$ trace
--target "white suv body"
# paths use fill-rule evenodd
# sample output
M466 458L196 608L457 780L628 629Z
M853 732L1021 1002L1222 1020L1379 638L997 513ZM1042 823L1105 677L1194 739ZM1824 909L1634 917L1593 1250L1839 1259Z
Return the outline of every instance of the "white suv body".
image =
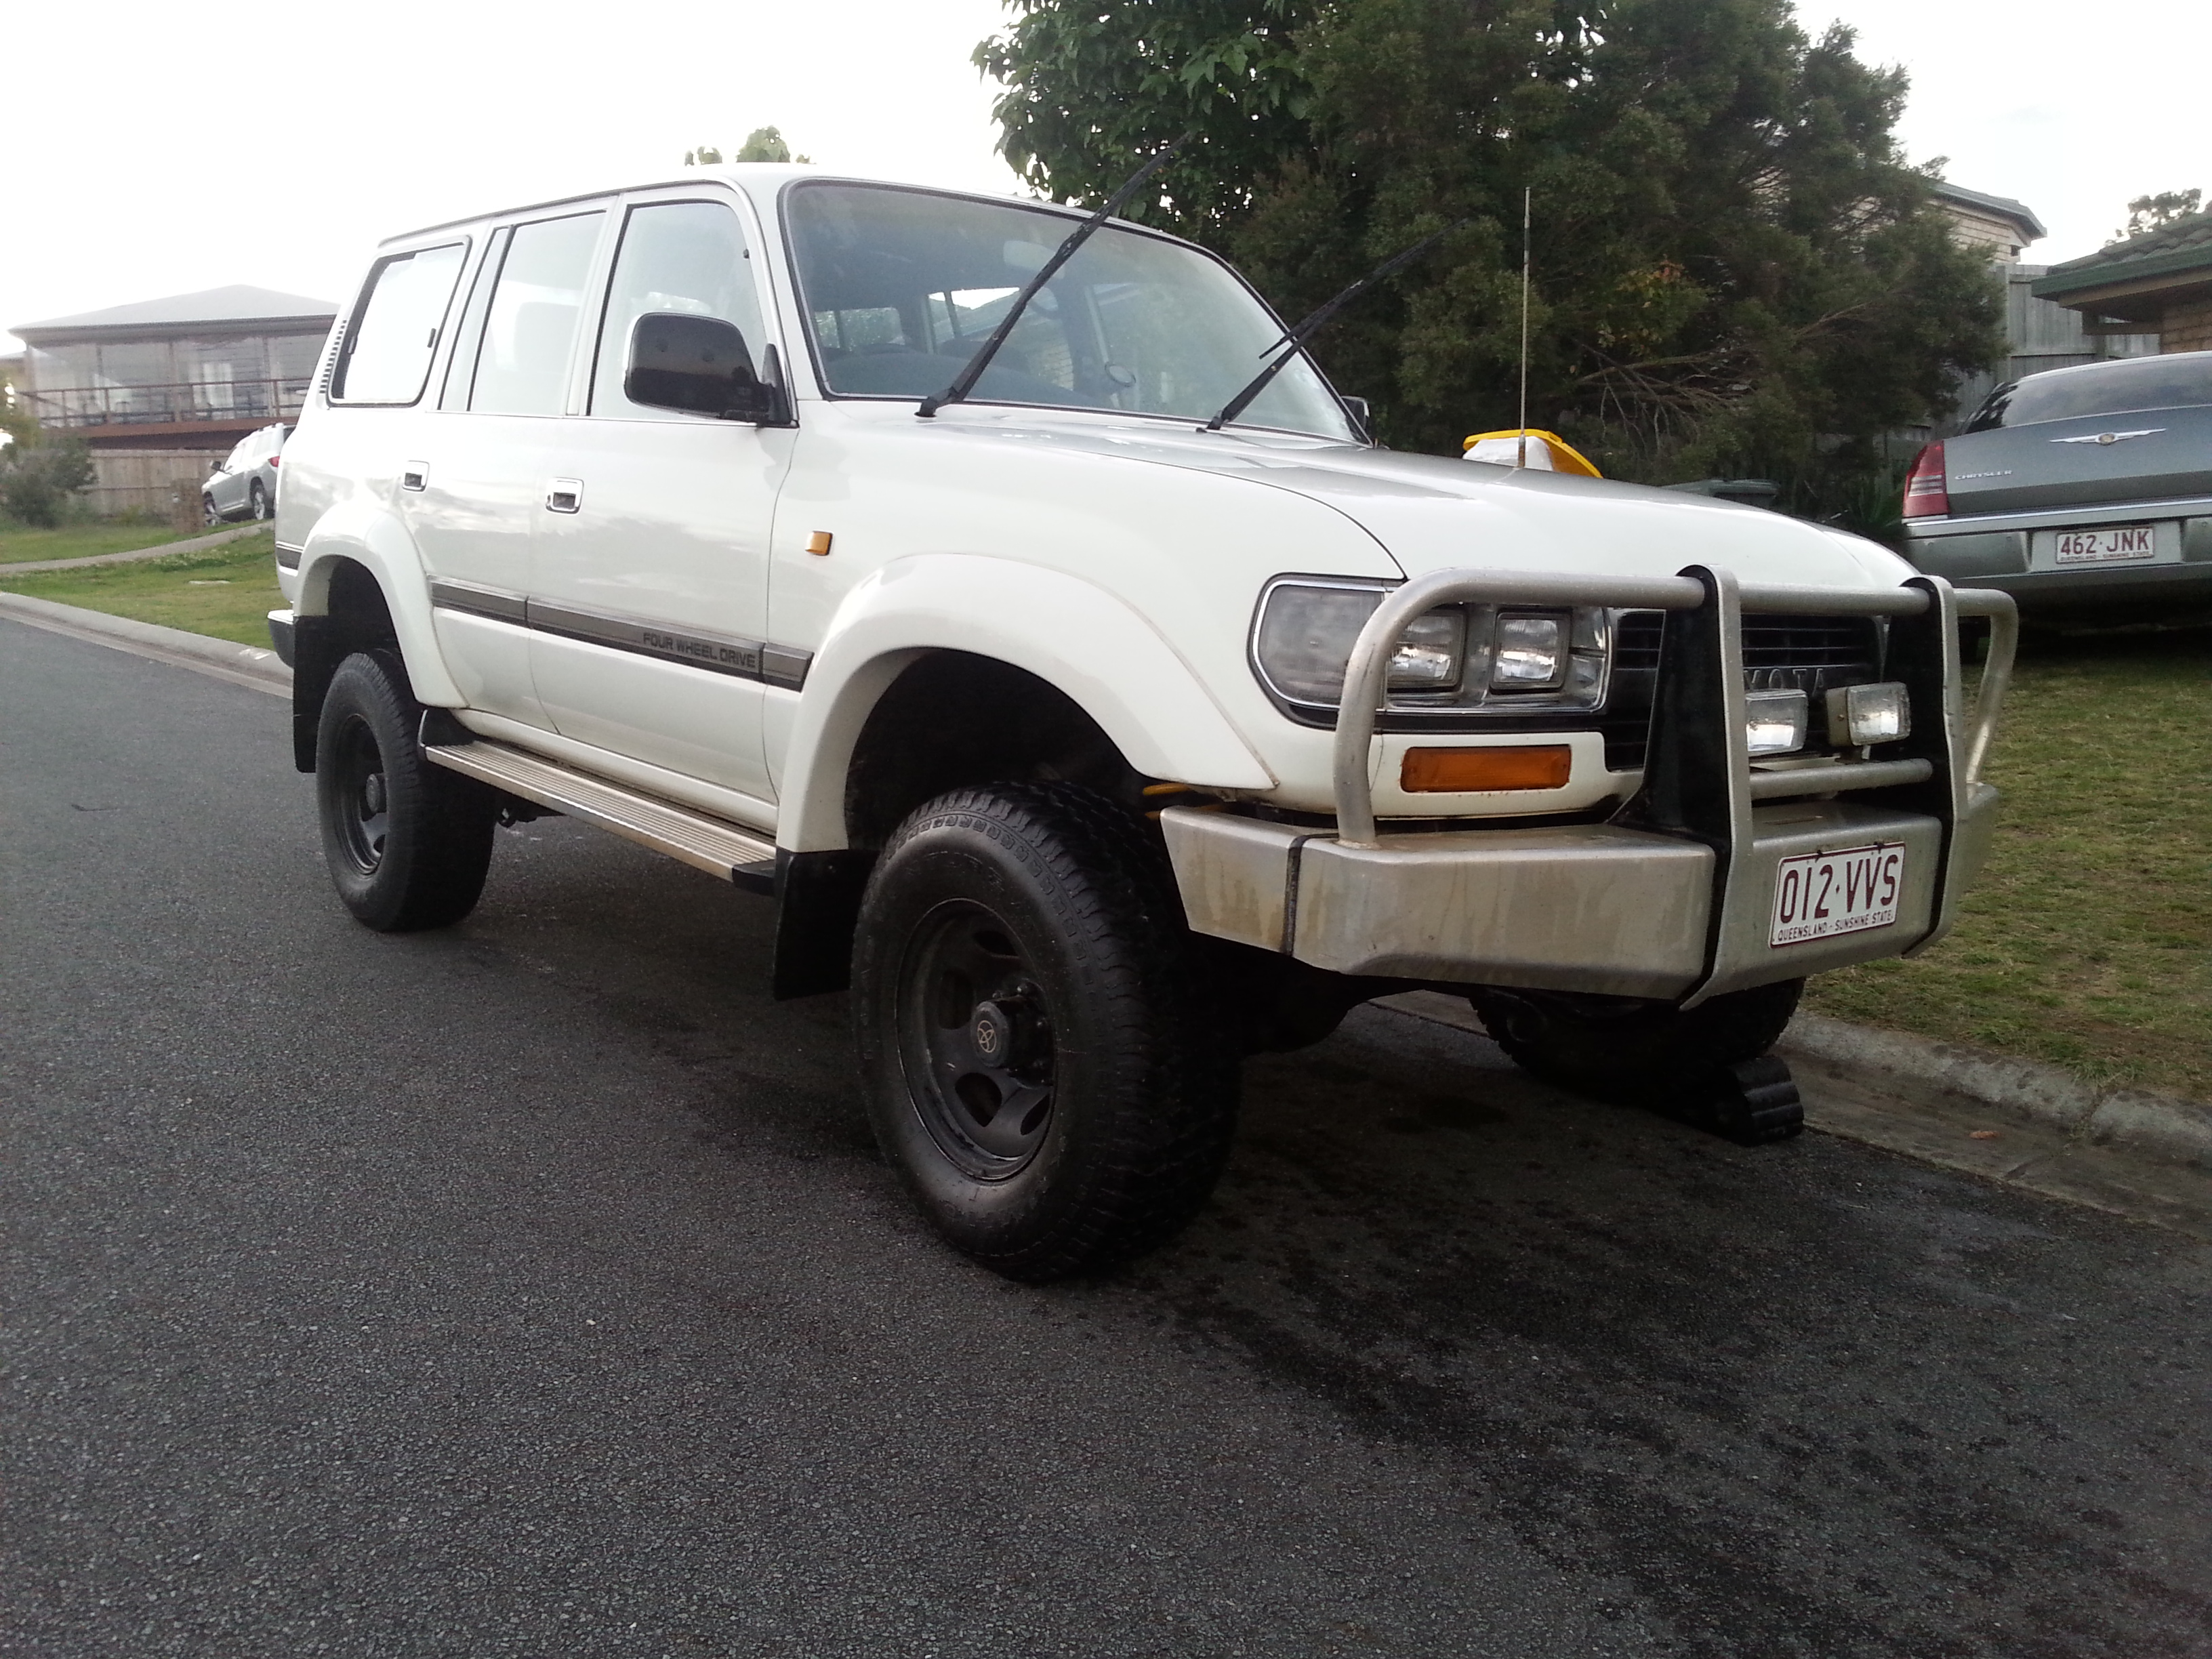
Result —
M1205 423L1279 340L1282 325L1225 266L1187 244L1117 222L1102 231L1030 307L969 398L922 413L1081 215L750 165L501 213L392 239L344 318L287 450L276 532L287 611L271 622L299 671L298 752L313 767L325 691L348 654L384 643L402 659L428 759L521 801L574 811L780 897L779 986L794 993L841 985L868 870L910 813L947 788L1008 780L1087 788L1159 830L1188 927L1268 956L1345 980L1324 1003L1416 982L1536 994L1637 999L1684 1017L1714 998L1925 945L1940 934L1985 840L1994 793L1973 778L2001 692L2008 627L1972 722L1962 709L1954 615L2007 611L2001 596L1960 597L1872 544L1764 511L1609 482L1382 451L1303 356L1237 422ZM733 420L650 400L645 359L741 336L757 404ZM1856 905L1836 928L1784 925L1781 886L1869 848L1896 849L1887 904ZM1911 731L1861 744L1822 723L1850 685L1893 687ZM1760 720L1795 722L1798 742L1759 757Z

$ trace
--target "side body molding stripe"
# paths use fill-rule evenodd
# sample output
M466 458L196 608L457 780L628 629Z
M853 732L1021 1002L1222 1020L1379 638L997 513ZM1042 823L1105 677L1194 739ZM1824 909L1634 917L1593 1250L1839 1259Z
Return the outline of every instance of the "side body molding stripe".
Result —
M787 690L801 690L811 662L811 652L667 625L634 617L544 601L474 584L438 578L429 584L433 606L729 676L760 681Z

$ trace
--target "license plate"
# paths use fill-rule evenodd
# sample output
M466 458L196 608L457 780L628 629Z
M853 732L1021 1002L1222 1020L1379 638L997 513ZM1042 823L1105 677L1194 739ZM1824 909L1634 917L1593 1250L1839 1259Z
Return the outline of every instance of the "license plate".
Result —
M1784 859L1778 866L1770 943L1772 948L1894 925L1904 884L1905 850L1903 843L1880 843Z
M2057 532L2054 544L2054 562L2063 565L2141 560L2154 557L2154 526L2139 525Z

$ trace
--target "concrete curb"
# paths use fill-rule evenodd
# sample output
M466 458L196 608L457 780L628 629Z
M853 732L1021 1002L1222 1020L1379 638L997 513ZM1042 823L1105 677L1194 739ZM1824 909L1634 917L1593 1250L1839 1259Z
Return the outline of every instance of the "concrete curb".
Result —
M2131 1090L2101 1090L2057 1066L1924 1037L1867 1028L1808 1012L1799 1013L1774 1051L1801 1070L1801 1084L1832 1079L1858 1097L1871 1097L1895 1121L1922 1116L1931 1133L1950 1134L1962 1120L1985 1124L1991 1117L2055 1133L2055 1142L2105 1147L2200 1175L2212 1175L2212 1104ZM1434 992L1415 992L1379 1000L1381 1006L1483 1036L1483 1027L1463 1000ZM1901 1141L1893 1133L1869 1135L1808 1115L1808 1123L1924 1156L1917 1131Z
M204 672L274 695L290 696L292 675L275 652L32 597L0 591L0 616L82 640Z
M251 535L269 527L267 524L254 524L150 548L75 558L0 564L0 581L15 575L137 562L221 546Z
M2212 1103L2129 1089L2100 1089L2063 1068L1963 1045L1863 1027L1809 1012L1797 1015L1776 1051L1787 1060L1811 1061L1893 1097L1932 1109L1970 1107L2056 1129L2071 1139L2212 1172Z

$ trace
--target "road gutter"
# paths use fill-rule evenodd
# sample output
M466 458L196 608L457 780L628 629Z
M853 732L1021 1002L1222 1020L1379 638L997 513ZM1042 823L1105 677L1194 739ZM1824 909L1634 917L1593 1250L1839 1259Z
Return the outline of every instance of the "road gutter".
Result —
M1906 1034L1873 1030L1808 1012L1800 1013L1774 1052L1790 1062L1802 1098L1808 1129L2212 1241L2212 1104L2130 1090L2100 1090L2059 1067ZM1488 1037L1465 1000L1431 991L1383 998L1377 1006Z
M210 675L250 689L289 698L292 675L273 650L241 645L185 631L12 592L0 592L0 616L56 633Z

